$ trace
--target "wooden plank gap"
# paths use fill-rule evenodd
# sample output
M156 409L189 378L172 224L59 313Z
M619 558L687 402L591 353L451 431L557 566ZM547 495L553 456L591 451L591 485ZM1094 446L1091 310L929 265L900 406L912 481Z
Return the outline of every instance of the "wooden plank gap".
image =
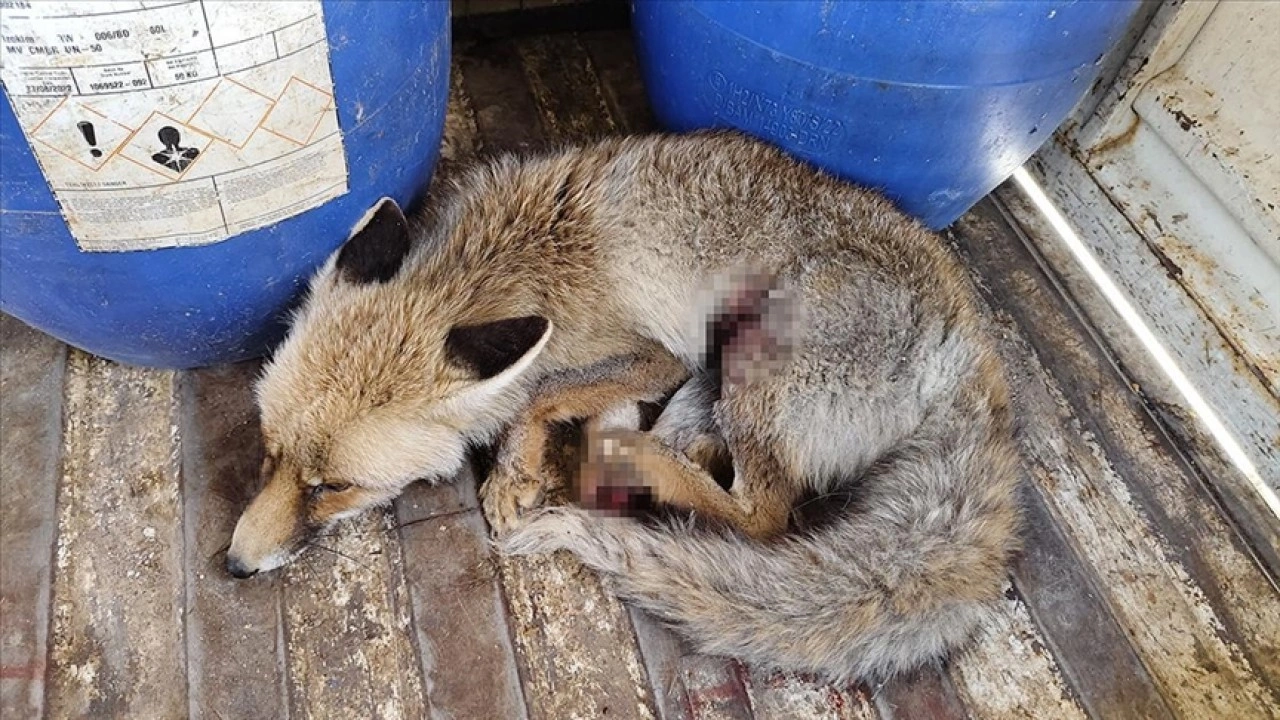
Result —
M537 103L546 133L551 139L586 142L617 133L617 129L601 92L599 78L590 57L574 35L543 35L516 40L515 44L532 94Z
M236 581L225 571L225 550L240 514L259 486L263 449L252 385L260 367L256 361L185 372L180 378L181 425L187 607L188 669L190 717L223 719L262 716L279 717L288 714L288 699L284 687L279 620L282 598L278 573Z
M542 144L544 137L541 117L525 78L519 56L511 43L498 40L483 41L470 36L456 37L455 46L462 78L462 85L474 111L479 153L488 154L527 150Z
M677 636L648 613L628 605L627 609L634 635L653 695L656 708L660 720L690 720L693 716L690 700L680 677L680 661L686 652Z

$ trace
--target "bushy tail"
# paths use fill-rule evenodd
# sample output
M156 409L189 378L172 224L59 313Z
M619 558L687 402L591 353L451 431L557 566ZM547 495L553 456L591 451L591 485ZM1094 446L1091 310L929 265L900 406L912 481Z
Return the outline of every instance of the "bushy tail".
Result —
M1003 588L1007 558L1015 548L1017 514L1013 490L1017 478L1013 451L997 431L970 425L939 438L911 442L880 462L861 480L856 500L833 520L805 533L765 542L673 524L657 526L593 516L576 509L559 509L509 540L508 551L529 552L559 547L574 551L587 565L610 576L615 592L672 624L702 652L734 657L758 666L814 673L839 681L885 677L940 658L969 638Z

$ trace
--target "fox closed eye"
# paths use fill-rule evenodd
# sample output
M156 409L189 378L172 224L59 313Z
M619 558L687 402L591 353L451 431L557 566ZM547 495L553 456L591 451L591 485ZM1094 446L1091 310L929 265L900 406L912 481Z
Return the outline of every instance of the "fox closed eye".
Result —
M309 493L312 498L316 498L326 494L344 492L352 487L352 483L330 482L332 483L324 483L310 486Z

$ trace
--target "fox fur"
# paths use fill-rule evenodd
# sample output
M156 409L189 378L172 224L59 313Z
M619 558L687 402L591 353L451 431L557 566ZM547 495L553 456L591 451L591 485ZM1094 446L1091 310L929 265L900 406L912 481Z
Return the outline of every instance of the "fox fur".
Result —
M289 335L266 368L257 388L266 450L265 486L239 519L227 565L239 577L285 564L318 528L392 499L415 478L447 479L461 469L468 446L499 441L498 459L480 494L501 550L527 554L566 549L600 573L619 595L671 624L701 651L838 680L883 678L937 660L966 643L1001 596L1008 559L1017 547L1017 468L1008 391L964 270L940 239L876 194L825 175L760 142L731 132L612 139L524 158L502 157L474 167L427 216L407 221L389 200L378 205L314 278ZM590 417L585 488L636 485L683 514L659 522L620 517L574 505L550 507L542 460L549 422ZM796 524L794 509L813 498L841 498L822 524ZM634 404L670 399L651 431L640 432ZM733 483L725 490L707 469L715 455L727 456ZM715 319L735 309L747 322L734 333L716 335Z

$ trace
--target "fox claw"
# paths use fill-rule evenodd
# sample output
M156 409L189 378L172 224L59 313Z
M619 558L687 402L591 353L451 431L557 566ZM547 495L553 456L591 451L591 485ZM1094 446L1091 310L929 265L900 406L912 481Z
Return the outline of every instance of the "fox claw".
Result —
M542 505L545 495L543 483L531 475L515 468L500 465L495 468L480 489L480 498L483 511L495 535L506 535L525 523L530 512Z

